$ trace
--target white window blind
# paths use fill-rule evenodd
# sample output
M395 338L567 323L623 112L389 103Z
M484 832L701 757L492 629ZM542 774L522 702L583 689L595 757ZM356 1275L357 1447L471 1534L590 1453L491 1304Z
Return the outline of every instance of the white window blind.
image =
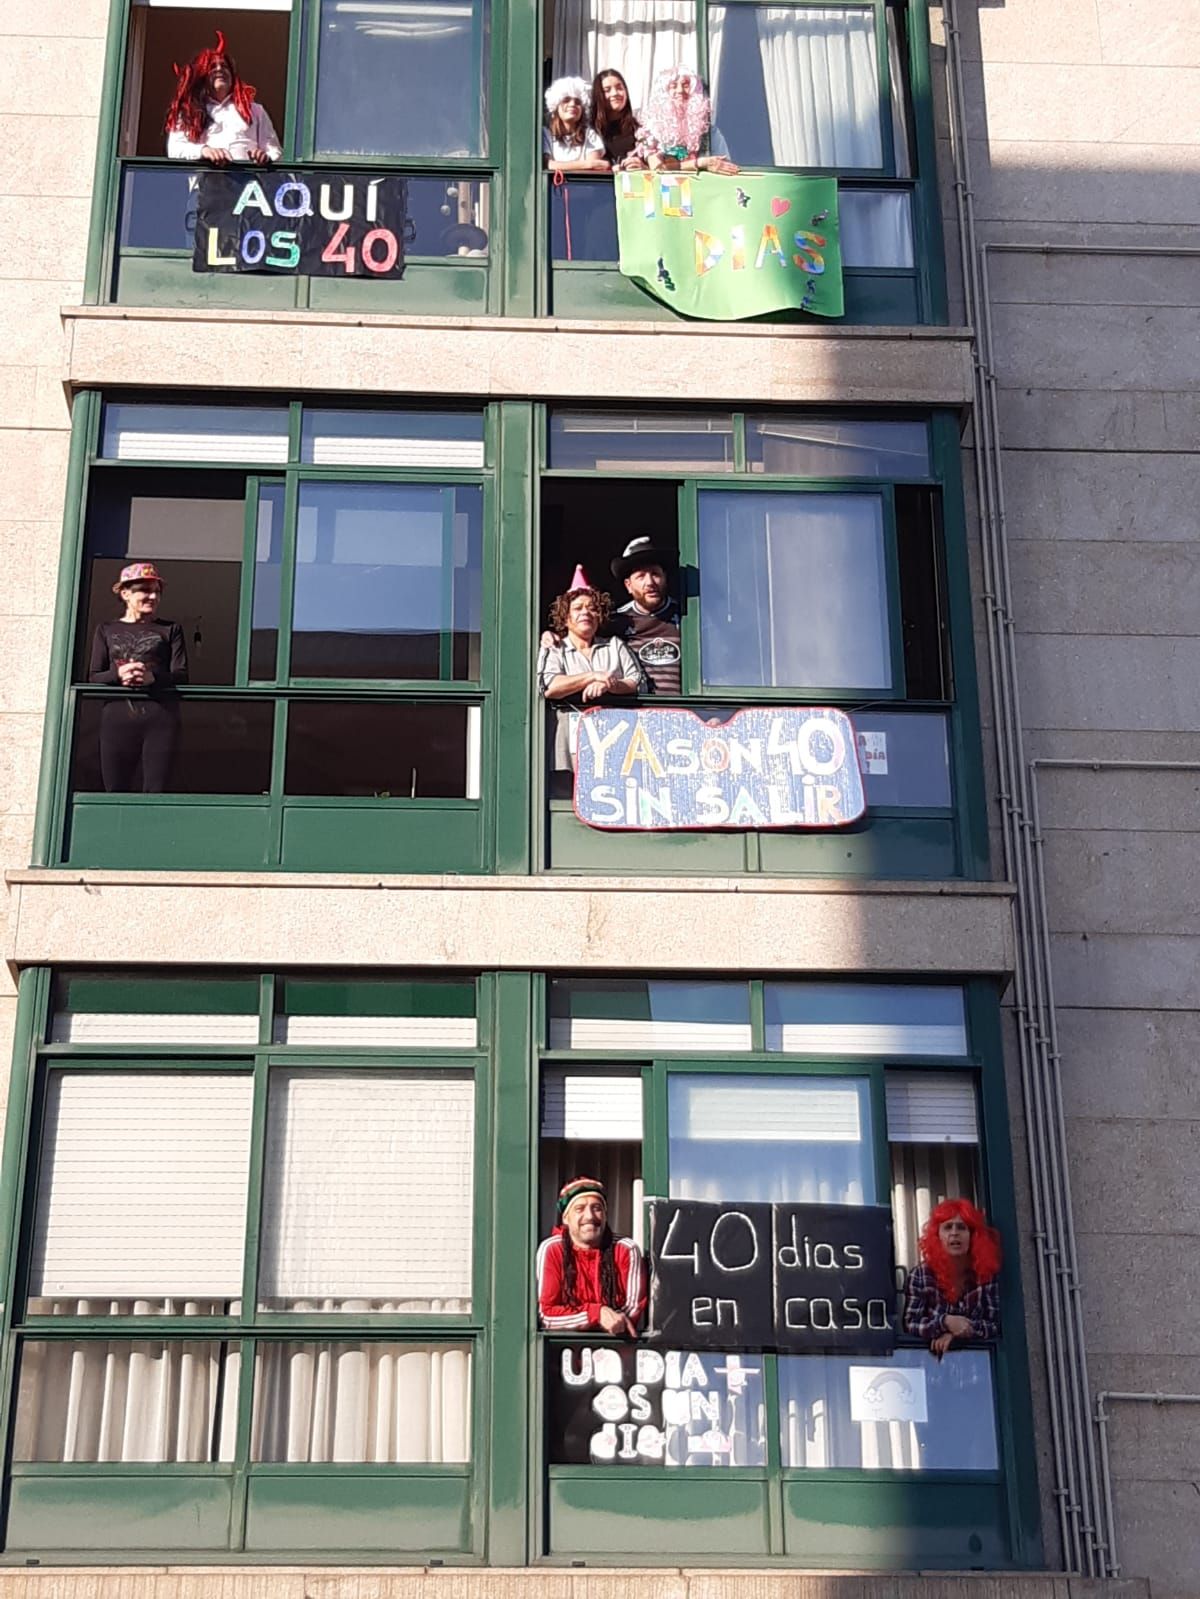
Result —
M293 0L222 0L220 8L221 12L236 11L266 11L291 12ZM212 9L212 0L133 0L134 6L142 6L175 9Z
M108 459L205 461L232 461L277 464L286 463L288 456L288 411L265 408L144 404L117 402L104 406L102 453Z
M258 1039L258 1018L255 1014L237 1015L145 1013L98 1013L61 1011L55 1014L52 1020L50 1038L52 1043L198 1043L254 1046Z
M753 1046L750 1023L605 1018L580 1018L554 1017L550 1025L550 1047L556 1049L605 1050L661 1049L676 1051L699 1050L748 1050Z
M543 1075L541 1137L591 1141L642 1141L642 1085L640 1074L588 1073L551 1068Z
M54 1072L49 1081L30 1291L34 1296L236 1298L241 1292L253 1084L249 1074Z
M885 1078L888 1136L891 1143L952 1144L977 1144L979 1139L974 1082L966 1072L888 1072Z
M862 1138L859 1089L855 1084L844 1087L831 1084L827 1079L818 1084L799 1081L773 1081L759 1077L742 1085L692 1078L683 1097L683 1116L673 1120L672 1136L689 1140L836 1143L858 1143Z
M338 1045L349 1047L473 1048L477 1042L477 1020L473 1017L416 1017L296 1015L276 1018L275 1043L296 1045Z
M468 1073L323 1072L279 1071L272 1074L264 1175L263 1258L259 1290L263 1300L377 1297L417 1302L461 1301L451 1309L467 1308L471 1296L474 1086Z

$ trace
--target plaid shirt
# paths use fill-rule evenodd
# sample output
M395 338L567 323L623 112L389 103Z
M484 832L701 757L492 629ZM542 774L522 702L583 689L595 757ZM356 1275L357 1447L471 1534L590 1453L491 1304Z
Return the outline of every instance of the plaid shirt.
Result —
M951 1301L941 1292L931 1267L921 1263L912 1272L907 1281L903 1323L904 1333L930 1341L945 1332L944 1320L947 1315L962 1316L971 1323L973 1338L993 1341L999 1335L999 1306L998 1283L996 1279L967 1288L957 1300Z

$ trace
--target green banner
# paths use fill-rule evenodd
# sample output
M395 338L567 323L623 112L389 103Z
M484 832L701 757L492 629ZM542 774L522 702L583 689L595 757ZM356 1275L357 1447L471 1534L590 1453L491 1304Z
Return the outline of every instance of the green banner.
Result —
M844 310L836 179L796 177L782 172L745 172L732 177L709 173L633 171L614 175L621 271L647 291L685 315L712 320L737 320L785 309L799 309L819 316L840 317Z

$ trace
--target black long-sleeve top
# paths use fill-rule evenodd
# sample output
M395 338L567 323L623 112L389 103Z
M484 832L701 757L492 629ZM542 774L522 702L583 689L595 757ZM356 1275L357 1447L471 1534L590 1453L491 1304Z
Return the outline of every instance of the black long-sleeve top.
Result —
M130 691L162 695L188 680L187 650L183 632L179 623L156 619L142 622L109 621L98 624L93 637L88 677L90 682L120 686L116 662L135 661L145 664L154 676L149 684L132 686Z

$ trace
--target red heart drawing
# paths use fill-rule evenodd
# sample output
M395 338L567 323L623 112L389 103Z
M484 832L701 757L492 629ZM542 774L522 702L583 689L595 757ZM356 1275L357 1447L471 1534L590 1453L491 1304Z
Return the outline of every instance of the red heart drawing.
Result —
M791 208L791 203L789 200L776 197L771 200L771 208L773 216L777 218L786 213Z

